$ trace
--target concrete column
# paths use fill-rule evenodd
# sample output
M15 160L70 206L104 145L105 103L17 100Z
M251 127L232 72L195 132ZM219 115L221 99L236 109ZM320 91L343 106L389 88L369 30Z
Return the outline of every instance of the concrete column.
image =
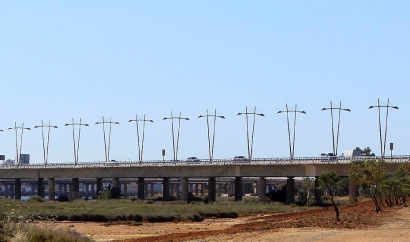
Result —
M165 201L169 201L170 199L170 181L168 177L164 177L163 180L163 200Z
M80 182L79 183L79 178L72 178L72 191L71 189L70 194L71 200L74 200L82 197L82 196L79 190L79 186Z
M128 197L128 188L127 183L124 183L123 186L123 190L124 188L123 192L124 198Z
M8 198L9 191L9 187L8 184L5 184L5 198Z
M201 184L201 195L204 196L205 194L205 184L201 183L200 186Z
M49 178L48 181L48 193L49 199L50 201L54 201L55 199L55 178Z
M155 190L154 189L155 185L156 184L152 183L150 185L151 191L150 189L151 194L151 197L154 197Z
M182 178L181 181L182 188L180 189L182 189L181 198L182 201L189 202L189 185L188 187L189 182L188 178Z
M195 195L198 196L199 194L199 184L195 184Z
M355 202L359 201L358 200L357 198L358 190L358 186L350 180L349 181L349 195L351 199Z
M85 196L87 200L89 197L89 188L90 184L86 183L85 185L84 183L85 189Z
M189 184L189 192L193 193L193 184L191 184L193 183Z
M235 184L235 201L242 201L243 192L242 177L235 177L234 186Z
M257 188L258 200L260 202L266 202L266 178L264 177L259 177Z
M146 183L144 185L144 196L147 197L149 196L149 185L150 184Z
M294 180L293 178L295 177L288 177L287 182L287 197L286 204L289 204L294 203Z
M101 192L103 189L103 178L97 178L96 191L96 197L98 197L98 196Z
M61 195L62 191L62 185L60 184L58 184L59 197Z
M170 192L170 196L173 197L174 197L174 190L175 184L170 184L171 191Z
M33 183L31 186L31 195L35 195L35 187L36 187Z
M208 201L211 202L215 202L216 200L216 181L214 177L210 177L208 181Z
M314 185L315 187L314 196L315 194L315 201L316 205L320 205L322 204L322 200L321 199L322 193L320 189L319 188L319 177L315 177Z
M15 180L15 187L14 185L15 191L15 195L14 199L17 200L21 200L21 180L22 179L18 178L16 179Z
M117 187L115 188L120 188L121 190L119 178L112 178L112 188Z
M143 200L145 199L145 193L144 178L138 178L138 199Z
M91 197L96 197L95 190L95 184L93 183L91 183Z
M45 197L44 179L45 178L38 178L37 193L37 195L43 198Z

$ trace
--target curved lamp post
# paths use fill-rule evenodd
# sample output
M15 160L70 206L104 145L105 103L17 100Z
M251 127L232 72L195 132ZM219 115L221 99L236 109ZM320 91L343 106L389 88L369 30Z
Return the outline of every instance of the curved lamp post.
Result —
M211 162L213 158L214 148L215 134L216 124L216 119L219 118L225 119L225 117L223 116L217 115L216 108L215 111L213 114L208 112L208 108L205 115L201 115L197 118L201 118L206 117L207 125L208 142L209 158ZM210 133L209 117L213 117L213 129L212 138L212 142L211 144Z
M136 122L137 141L138 146L139 160L140 161L144 160L143 159L144 139L145 137L145 123L148 122L153 122L155 121L146 119L146 115L144 113L144 118L142 119L138 119L138 115L136 113L135 120L130 120L127 122ZM141 146L140 144L140 140L139 127L138 122L143 122L143 126L142 135Z
M304 111L298 111L297 108L297 104L295 105L295 109L293 110L288 108L288 106L286 103L286 110L276 112L278 113L276 114L285 113L286 113L287 117L288 138L289 144L290 158L293 159L294 157L295 138L296 128L296 121L297 113L306 114L306 112ZM293 140L291 143L291 134L289 120L289 113L294 113L294 119L293 132L293 136L292 140Z
M247 106L246 107L245 112L236 114L239 115L245 115L246 117L246 123L247 139L248 157L250 159L252 159L253 146L254 136L254 132L255 126L256 116L260 116L264 117L264 114L260 113L257 113L256 108L256 106L253 111L249 112ZM253 115L253 120L252 129L251 140L250 142L249 135L249 128L248 115Z
M330 108L322 108L322 110L320 111L330 110L331 116L331 121L332 135L333 153L337 157L339 138L340 123L341 115L341 111L351 112L351 110L350 109L342 108L342 105L341 100L339 106L333 106L332 101L330 101ZM333 110L338 110L338 119L336 140L335 141L334 128L334 121Z
M72 123L68 123L64 125L67 126L72 126L73 128L73 133L72 131L73 139L73 143L74 157L74 161L76 165L78 162L78 158L80 143L81 127L84 126L88 127L89 125L82 122L81 117L78 123L74 122L74 119L72 119ZM78 131L77 140L75 137L75 126L78 126Z
M110 118L107 122L104 118L104 115L102 118L102 122L96 122L95 125L100 124L102 124L104 137L104 141L105 153L106 161L110 161L110 146L111 136L112 124L119 124L119 122L112 121L112 120L111 116ZM106 136L105 124L109 124L108 144L108 146L107 147Z
M379 130L380 144L381 156L384 157L385 155L386 142L387 134L387 130L388 118L389 108L398 109L400 109L396 106L391 106L388 98L387 100L387 104L380 104L380 101L378 97L378 104L374 106L370 106L369 109L376 108L378 108L378 112ZM382 135L381 112L381 108L386 108L385 126L384 131L384 139L383 141Z
M24 127L24 123L23 121L22 126L18 127L15 122L15 126L7 129L10 130L14 129L15 130L16 144L16 162L18 166L20 163L20 158L22 150L23 136L24 130L31 130L30 128L26 128ZM20 146L19 148L18 141L18 131L16 131L20 129L21 130L20 137Z
M33 127L35 128L39 128L41 127L42 132L42 136L43 152L44 164L47 165L48 159L49 148L50 132L51 128L59 128L56 126L52 126L49 121L48 125L45 125L42 120L41 123L41 125ZM48 128L47 137L47 143L45 146L44 128Z
M171 110L171 115L172 116L163 118L163 120L171 120L172 133L173 149L173 155L174 161L177 161L179 144L180 130L180 128L181 120L185 120L189 121L189 118L183 118L181 113L180 111L179 116L173 116L173 114ZM178 120L178 128L177 139L175 143L174 130L174 119ZM175 144L176 142L176 146Z

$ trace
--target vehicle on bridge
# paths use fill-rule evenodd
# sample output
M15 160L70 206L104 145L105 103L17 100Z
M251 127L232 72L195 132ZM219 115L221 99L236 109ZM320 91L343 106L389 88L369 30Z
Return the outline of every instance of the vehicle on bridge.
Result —
M337 160L337 156L333 153L322 152L321 155L321 159L324 160Z
M246 156L236 156L232 159L235 161L250 161L250 159L245 157Z
M200 162L200 159L196 157L188 157L186 161L189 162Z

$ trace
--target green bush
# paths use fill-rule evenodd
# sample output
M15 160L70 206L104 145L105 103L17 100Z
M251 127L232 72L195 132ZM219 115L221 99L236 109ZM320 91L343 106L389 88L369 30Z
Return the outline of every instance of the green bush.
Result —
M45 201L44 198L43 198L39 196L31 196L26 200L28 201L32 202L30 201L39 202L43 202Z

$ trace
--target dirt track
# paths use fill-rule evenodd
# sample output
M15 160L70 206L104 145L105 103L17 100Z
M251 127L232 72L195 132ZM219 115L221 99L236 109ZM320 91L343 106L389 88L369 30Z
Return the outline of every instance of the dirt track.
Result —
M82 233L90 236L97 241L125 241L129 242L144 241L271 241L279 238L281 242L290 241L322 241L326 240L335 241L410 241L410 207L396 208L386 208L377 215L373 210L371 201L340 207L341 220L336 223L333 208L327 209L323 208L311 211L305 211L292 213L232 219L208 219L200 223L145 223L139 226L102 224L98 223L61 223L57 226L71 227Z

